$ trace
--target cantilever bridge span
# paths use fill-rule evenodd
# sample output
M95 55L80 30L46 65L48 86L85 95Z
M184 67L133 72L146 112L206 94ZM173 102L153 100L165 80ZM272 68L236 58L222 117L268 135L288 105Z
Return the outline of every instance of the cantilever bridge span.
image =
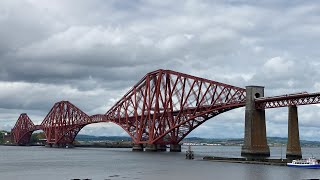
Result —
M241 107L248 106L251 96L247 96L248 92L253 93L246 89L198 77L169 70L159 70L148 73L136 84L113 106L105 113L90 116L68 101L57 102L53 107L40 125L34 125L30 119L26 114L21 114L12 131L14 142L18 144L27 144L33 131L41 129L45 132L47 143L57 145L72 144L79 131L85 126L89 124L103 122L111 122L115 123L124 129L131 137L134 144L139 145L146 144L151 146L172 144L170 145L176 145L193 130L209 119L215 116L230 110ZM262 93L255 93L251 104L258 111L262 109L269 108L297 105L320 103L320 93L308 94L306 93L264 98Z
M105 122L112 122L117 124L123 128L131 137L135 144L177 144L188 134L194 129L207 120L223 112L236 108L244 106L245 98L245 89L213 81L201 78L168 70L158 70L147 74L135 85L109 110L105 114L89 116L67 100L56 103L38 128L42 129L46 133L47 143L58 144L72 143L78 132L85 126L92 123ZM36 129L30 119L25 114L23 118L19 118L15 126L12 131L14 135L16 143L26 143L26 136L29 136L31 131Z

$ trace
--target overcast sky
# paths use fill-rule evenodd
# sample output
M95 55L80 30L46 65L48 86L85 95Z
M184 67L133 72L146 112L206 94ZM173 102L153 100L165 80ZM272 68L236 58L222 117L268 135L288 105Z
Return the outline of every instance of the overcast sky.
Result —
M320 1L290 0L286 1L270 0L227 0L223 1L205 0L120 0L0 0L0 129L11 130L20 114L26 112L35 124L40 124L55 102L63 100L68 100L90 115L105 112L137 82L147 73L161 68L182 72L242 87L249 85L265 85L265 96L285 94L304 91L311 92L320 92ZM196 136L213 138L232 137L243 137L244 129L244 107L214 117L193 131L189 136ZM298 107L301 139L320 140L320 106L316 105ZM287 137L287 108L267 110L267 135ZM80 133L94 135L126 135L125 131L109 122L86 126Z

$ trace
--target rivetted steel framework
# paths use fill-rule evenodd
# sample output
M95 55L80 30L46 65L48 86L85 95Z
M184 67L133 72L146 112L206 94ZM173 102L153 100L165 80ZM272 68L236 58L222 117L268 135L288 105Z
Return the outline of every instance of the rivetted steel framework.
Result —
M14 143L23 145L28 144L29 144L32 133L32 132L36 130L36 128L34 124L31 120L26 113L24 113L20 115L16 123L11 132L13 137Z
M45 132L48 144L71 144L78 133L83 127L89 124L103 122L112 122L117 124L121 127L131 136L132 140L135 144L177 144L194 129L211 118L217 115L233 109L245 106L246 100L246 89L210 80L169 70L163 70L161 69L147 74L136 84L113 106L104 114L100 114L89 116L67 100L56 103L40 125L34 125L27 115L22 113L12 131L14 142L18 144L27 144L33 131L41 129ZM304 93L300 93L281 96L254 98L255 108L260 109L289 106L290 105L299 105L320 103L319 93L310 94Z
M41 126L46 136L48 144L57 144L55 145L64 144L71 144L78 133L85 125L92 123L92 119L85 113L71 103L67 101L62 101L55 104L52 108L41 124Z
M146 75L109 110L104 114L89 116L67 100L56 103L39 127L45 132L48 144L71 144L79 131L85 126L92 123L105 122L112 122L117 124L125 130L131 136L134 143L139 144L177 144L188 134L194 129L209 119L219 114L230 110L236 108L244 106L245 96L245 89L177 72L168 70L157 70ZM14 128L13 131L31 132L35 129L29 128L22 127L18 128ZM20 137L14 136L15 139L21 139ZM17 123L22 120L19 118Z
M256 104L256 108L258 109L275 108L282 107L286 107L295 105L300 105L319 104L320 102L320 93L313 93L301 92L303 93L289 94L277 96L269 97L256 98L255 102Z
M194 129L209 119L219 114L230 110L236 108L244 106L245 96L245 89L201 78L189 75L168 70L160 70L149 73L142 79L104 115L111 121L119 125L128 132L132 138L134 143L140 144L144 143L151 144L177 144Z

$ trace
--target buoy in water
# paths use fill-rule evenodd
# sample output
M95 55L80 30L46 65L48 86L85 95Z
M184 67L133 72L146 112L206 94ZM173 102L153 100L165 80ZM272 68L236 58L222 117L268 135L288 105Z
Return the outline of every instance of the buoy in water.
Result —
M186 152L186 159L194 159L194 153L191 149L191 147L189 144L188 150Z

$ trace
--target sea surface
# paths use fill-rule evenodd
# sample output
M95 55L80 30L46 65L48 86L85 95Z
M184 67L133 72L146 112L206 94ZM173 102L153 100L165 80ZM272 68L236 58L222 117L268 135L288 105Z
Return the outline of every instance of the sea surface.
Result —
M272 180L315 179L320 178L320 169L307 169L291 168L283 166L259 165L218 162L208 161L202 160L203 156L210 155L210 156L239 157L241 147L219 146L195 146L191 148L195 153L195 160L186 160L185 155L186 147L183 147L183 152L179 153L161 152L133 152L129 149L86 148L73 148L65 149L37 147L0 146L0 180L62 180L81 179L104 180L129 180L133 179L146 180L166 180L164 179L183 180L229 179L236 180ZM302 148L304 157L308 157L312 156L320 157L320 148ZM285 148L275 147L271 147L271 156L274 158L281 158L281 148L283 157L285 156Z

